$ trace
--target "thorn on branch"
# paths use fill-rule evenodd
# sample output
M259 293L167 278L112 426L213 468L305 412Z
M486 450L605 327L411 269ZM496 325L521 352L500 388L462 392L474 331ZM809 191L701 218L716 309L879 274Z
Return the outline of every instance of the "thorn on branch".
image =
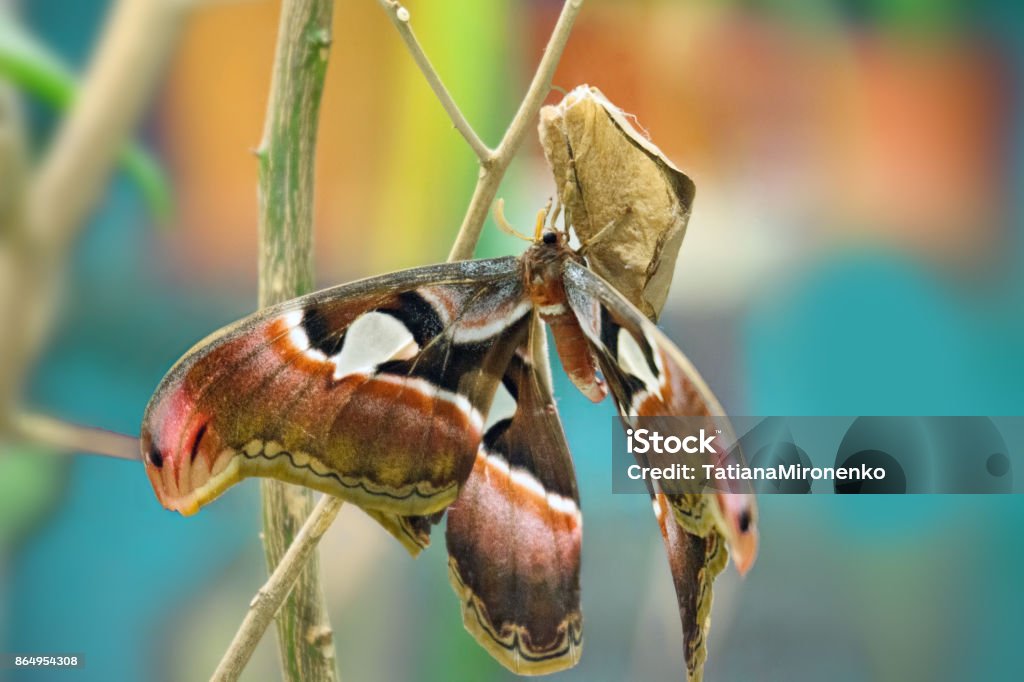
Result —
M321 649L332 644L333 640L333 632L332 628L326 625L314 625L307 629L305 636L307 643Z

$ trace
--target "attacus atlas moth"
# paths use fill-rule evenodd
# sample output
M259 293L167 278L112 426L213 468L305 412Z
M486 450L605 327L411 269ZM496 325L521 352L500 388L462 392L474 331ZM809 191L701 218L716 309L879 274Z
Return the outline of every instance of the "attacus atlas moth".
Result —
M415 555L429 543L431 527L448 511L446 533L451 581L460 599L466 628L495 659L517 674L543 674L571 667L579 660L583 643L579 585L582 524L574 469L544 366L537 366L545 343L542 321L550 327L562 365L579 391L596 403L610 391L625 424L637 417L722 414L718 403L690 362L638 309L590 269L563 232L544 228L540 217L532 244L522 256L448 263L410 269L319 291L260 311L208 337L180 359L160 384L146 410L141 439L147 474L162 505L189 516L246 476L272 477L335 495L361 507ZM696 499L650 491L677 583L707 555L720 557L707 570L720 570L726 557L715 544L722 537L741 573L753 563L757 546L754 503L751 494L701 495ZM702 642L686 642L688 668L693 675ZM699 597L688 606L680 596L680 609L698 619Z

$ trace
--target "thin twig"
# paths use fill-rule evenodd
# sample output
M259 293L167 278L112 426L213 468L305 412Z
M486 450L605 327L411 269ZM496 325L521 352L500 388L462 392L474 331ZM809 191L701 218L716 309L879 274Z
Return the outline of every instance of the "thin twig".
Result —
M584 0L566 0L526 95L489 163L481 165L481 171L468 208L458 234L449 255L449 261L472 259L487 214L510 162L522 143L529 126L533 125L550 89L553 76L566 44L574 22Z
M312 551L342 505L341 501L331 497L322 500L312 512L259 594L265 595L255 600L213 679L218 680L234 680L245 664L281 602L298 574L296 568ZM488 177L493 184L490 194L492 200L502 176L513 154L521 142L529 120L536 117L550 84L551 78L568 37L572 24L583 0L567 0L527 94L501 144L499 154L505 155L504 165ZM483 218L475 230L467 229L465 222L449 260L456 260L470 257L475 248ZM476 198L485 179L482 175L474 196ZM224 676L217 676L223 671L227 671Z
M493 153L480 138L468 122L447 90L416 38L410 24L410 12L396 0L378 0L379 4L383 7L405 43L414 60L450 118L457 131L463 136L482 164L488 164Z
M317 504L309 518L283 556L269 579L257 592L243 621L232 642L211 678L211 682L232 682L238 678L270 623L288 595L319 540L329 527L343 505L343 500L329 495L324 495Z
M33 443L44 445L65 452L77 452L93 453L122 459L138 461L140 457L138 438L97 428L80 426L44 415L32 413L18 413L11 418L10 425L11 435Z

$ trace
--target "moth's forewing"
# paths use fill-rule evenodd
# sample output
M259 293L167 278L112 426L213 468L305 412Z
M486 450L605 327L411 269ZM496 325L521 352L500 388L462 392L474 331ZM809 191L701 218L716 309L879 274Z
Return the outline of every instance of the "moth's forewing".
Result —
M675 521L674 515L664 494L656 492L652 497L653 506L668 558L682 623L684 659L687 667L687 680L694 681L701 679L703 666L707 656L706 638L709 630L713 580L724 568L729 558L718 532L710 532L703 536L688 531Z
M433 514L452 502L472 468L491 399L512 354L526 336L530 306L523 296L517 259L507 258L418 268L324 290L260 312L218 333L188 353L163 380L147 409L142 435L147 472L163 505L190 514L245 476L266 476L304 485L338 496L373 511L394 515Z
M722 416L725 412L692 364L662 332L610 285L576 262L566 262L564 271L568 301L598 361L623 421L631 425L638 416L656 424L662 419L666 426L660 431L671 432L672 417L691 416ZM705 637L711 598L711 581L726 560L726 551L716 540L719 535L724 538L740 572L747 572L757 554L756 509L753 494L671 494L652 488L658 519L673 575L683 628L689 680L699 679L706 654Z

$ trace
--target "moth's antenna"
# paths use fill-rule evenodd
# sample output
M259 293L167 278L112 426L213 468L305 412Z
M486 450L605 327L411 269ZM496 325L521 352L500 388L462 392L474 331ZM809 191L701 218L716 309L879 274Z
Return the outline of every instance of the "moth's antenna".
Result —
M555 224L558 219L562 211L562 205L559 199L556 196L553 200L554 209L549 212L549 227L553 232L557 226ZM548 206L552 206L552 200L550 197L549 200ZM566 234L567 230L565 230Z
M544 226L547 217L551 209L552 201L549 197L549 199L546 206L538 211L535 227L535 235L533 241L537 242L541 241Z
M504 212L504 198L499 198L495 203L493 213L496 223L501 230L511 236L531 242L535 241L512 227L505 217Z

